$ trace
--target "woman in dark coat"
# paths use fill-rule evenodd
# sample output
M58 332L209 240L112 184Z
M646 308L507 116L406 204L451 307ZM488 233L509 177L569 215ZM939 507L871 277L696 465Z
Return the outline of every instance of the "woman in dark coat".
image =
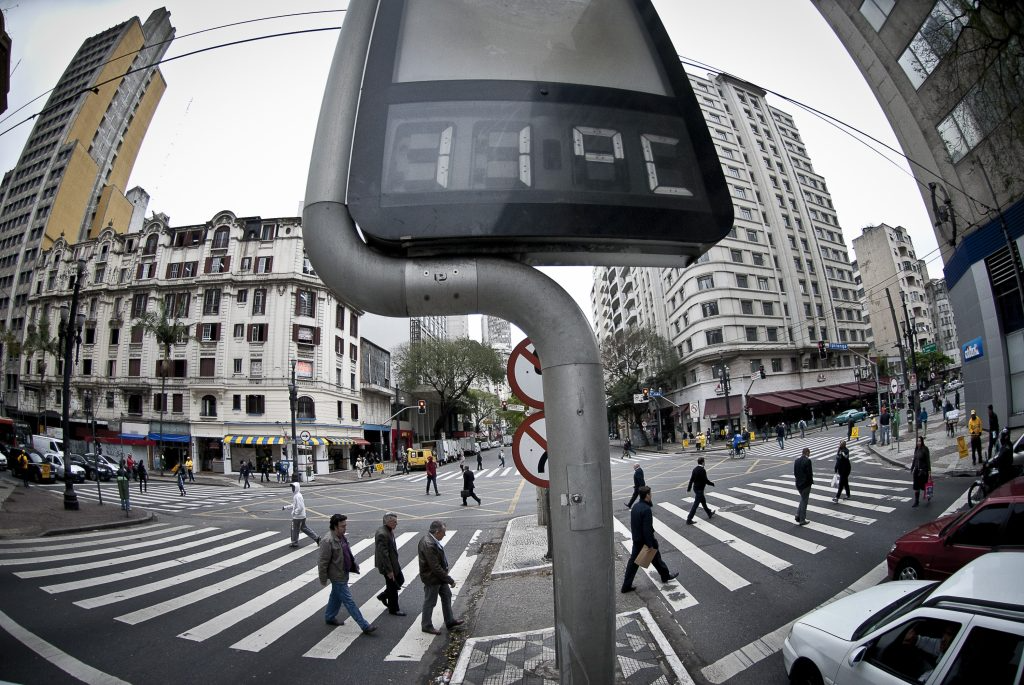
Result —
M849 456L849 452L845 440L840 442L837 452L834 472L839 475L839 480L837 492L832 501L837 503L842 492L845 488L847 501L850 497L849 477L852 469L852 465Z
M919 436L911 468L913 480L914 498L913 508L918 506L921 491L925 489L927 483L930 479L930 472L931 468L930 459L930 451L925 445L925 440L923 436Z

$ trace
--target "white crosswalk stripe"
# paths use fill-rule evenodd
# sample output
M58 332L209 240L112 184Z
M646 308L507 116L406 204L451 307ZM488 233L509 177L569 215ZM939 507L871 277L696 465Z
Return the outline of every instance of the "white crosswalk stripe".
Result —
M216 507L223 507L256 502L275 498L290 497L290 493L283 489L255 488L244 489L232 486L200 485L192 484L186 486L186 495L182 496L175 484L163 483L150 483L147 493L139 493L137 484L131 483L130 505L152 511L170 513ZM103 500L105 504L119 505L119 499L116 484L106 482L103 486ZM98 502L99 496L94 488L80 488L75 489L79 499ZM60 484L45 487L55 492L62 493L64 485Z
M157 523L84 537L81 553L71 556L66 538L38 538L6 541L0 548L0 565L14 582L49 583L39 589L69 600L84 611L133 602L132 610L113 617L117 621L132 626L148 622L157 623L174 612L178 626L191 625L176 637L195 642L222 640L225 648L245 652L264 652L299 633L299 628L311 621L321 624L330 589L319 587L315 545L304 544L300 549L289 549L290 537L281 533ZM349 586L365 618L372 623L385 609L375 596L383 591L383 579L373 566L373 536L351 541L351 550L364 572L350 577ZM450 574L457 582L453 601L477 565L480 531L449 530L444 542L451 565ZM420 632L420 612L411 609L384 658L389 661L420 661L435 644L435 635ZM344 624L336 627L325 626L327 633L304 647L306 658L336 659L350 649L361 630L343 611ZM402 572L412 580L419 574L416 546L423 533L409 531L396 536L396 543L406 563ZM418 606L420 583L412 581L399 591L410 606ZM444 626L439 604L433 617L434 625ZM50 583L51 578L73 575L70 582ZM146 578L143 583L125 585L124 578ZM220 612L211 617L209 607L218 606ZM255 597L251 589L262 580Z

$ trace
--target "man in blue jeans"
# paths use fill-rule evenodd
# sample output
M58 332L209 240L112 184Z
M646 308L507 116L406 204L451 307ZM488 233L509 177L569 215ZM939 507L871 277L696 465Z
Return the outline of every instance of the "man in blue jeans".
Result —
M333 626L339 626L345 623L337 619L340 608L343 604L349 614L357 623L365 634L370 635L377 628L366 621L352 597L348 584L349 573L359 573L359 568L352 554L345 534L347 527L347 517L340 514L334 514L329 521L330 533L320 541L318 560L318 572L321 585L327 586L328 579L332 583L332 588L325 612L325 624Z

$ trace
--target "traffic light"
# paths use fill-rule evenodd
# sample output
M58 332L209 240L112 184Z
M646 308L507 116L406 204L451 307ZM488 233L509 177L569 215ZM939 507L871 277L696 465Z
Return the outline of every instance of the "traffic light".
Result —
M766 378L766 374L764 365L760 365L759 368L759 375L761 379L765 379Z
M423 399L418 399L418 414L426 414L426 401Z
M823 340L818 340L818 346L819 356L822 360L827 358L827 351L826 342Z
M501 407L503 411L507 411L508 409L508 403L506 400L502 400L501 405Z
M645 401L649 399L650 388L646 387L645 386L642 390L642 394Z

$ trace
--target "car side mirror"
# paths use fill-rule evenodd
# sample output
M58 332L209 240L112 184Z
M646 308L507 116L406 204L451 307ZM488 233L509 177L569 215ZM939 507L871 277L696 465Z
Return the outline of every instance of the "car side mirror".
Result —
M848 662L851 667L862 661L871 643L869 643L862 645L850 653Z

